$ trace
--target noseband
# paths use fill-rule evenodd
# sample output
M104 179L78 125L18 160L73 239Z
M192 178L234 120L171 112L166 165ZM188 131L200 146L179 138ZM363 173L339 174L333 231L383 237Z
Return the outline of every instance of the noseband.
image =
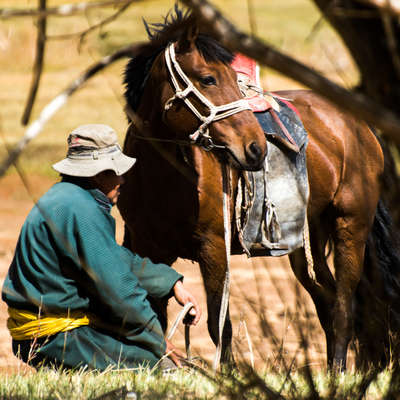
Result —
M191 143L199 145L206 150L210 150L214 148L225 148L225 146L214 145L212 139L209 134L209 126L212 122L217 121L230 116L239 112L251 109L248 103L244 98L224 105L216 106L209 100L196 88L188 77L183 71L176 59L175 52L174 43L171 43L165 50L165 58L167 67L176 93L165 103L163 115L163 120L167 111L172 107L173 103L176 99L182 100L201 122L201 124L196 131L189 136ZM209 115L207 116L200 113L188 98L189 93L193 93L209 110ZM182 89L174 72L175 71L186 85L186 88Z

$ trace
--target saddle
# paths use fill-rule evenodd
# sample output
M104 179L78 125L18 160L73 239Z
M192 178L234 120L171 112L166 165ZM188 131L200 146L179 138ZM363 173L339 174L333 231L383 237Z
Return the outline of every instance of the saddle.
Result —
M260 85L258 66L255 61L237 52L232 64L233 69L237 72L238 83L242 93L248 102L264 131L268 145L268 153L262 169L254 172L243 171L239 179L238 188L235 203L235 213L236 227L239 241L245 253L249 256L279 256L287 254L299 247L303 247L307 205L309 196L309 189L306 162L306 149L308 141L307 133L294 106L287 100L273 94L264 92Z
M268 154L260 171L243 171L239 179L235 208L236 227L240 244L247 256L281 256L289 253L299 247L303 247L303 236L309 192L308 178L306 164L306 149L308 141L307 133L294 108L286 101L274 95L274 100L279 107L278 111L271 106L266 111L254 113L265 133L268 144Z

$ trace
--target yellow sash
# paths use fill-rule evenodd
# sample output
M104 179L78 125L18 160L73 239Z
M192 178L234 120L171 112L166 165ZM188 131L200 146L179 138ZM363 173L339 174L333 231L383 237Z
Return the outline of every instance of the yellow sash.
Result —
M32 312L24 310L20 310L12 308L8 308L9 317L7 322L7 326L13 339L18 340L25 340L53 335L59 332L65 332L90 323L88 316L81 312L72 312L67 315L48 315L42 316Z

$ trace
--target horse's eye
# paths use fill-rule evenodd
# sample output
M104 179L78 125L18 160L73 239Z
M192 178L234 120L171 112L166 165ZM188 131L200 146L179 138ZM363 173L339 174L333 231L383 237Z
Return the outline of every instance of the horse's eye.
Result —
M200 80L201 83L208 86L215 85L216 85L216 79L212 76L211 75L209 76L201 77Z

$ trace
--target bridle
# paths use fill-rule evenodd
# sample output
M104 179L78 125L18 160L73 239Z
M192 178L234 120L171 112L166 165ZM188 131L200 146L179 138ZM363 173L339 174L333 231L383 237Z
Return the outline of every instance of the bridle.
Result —
M176 99L181 99L201 122L201 124L194 133L189 135L190 142L200 146L208 151L214 148L226 148L226 146L215 145L209 133L209 126L212 122L220 120L242 111L251 110L248 102L244 99L240 99L224 105L216 106L201 93L193 84L189 78L184 72L177 61L175 55L175 47L173 42L165 48L165 58L167 67L176 93L164 104L163 119L165 121L165 116L168 110L172 107L173 103ZM209 110L209 116L201 114L198 110L188 98L190 93L196 96ZM186 85L184 89L180 87L175 71Z

